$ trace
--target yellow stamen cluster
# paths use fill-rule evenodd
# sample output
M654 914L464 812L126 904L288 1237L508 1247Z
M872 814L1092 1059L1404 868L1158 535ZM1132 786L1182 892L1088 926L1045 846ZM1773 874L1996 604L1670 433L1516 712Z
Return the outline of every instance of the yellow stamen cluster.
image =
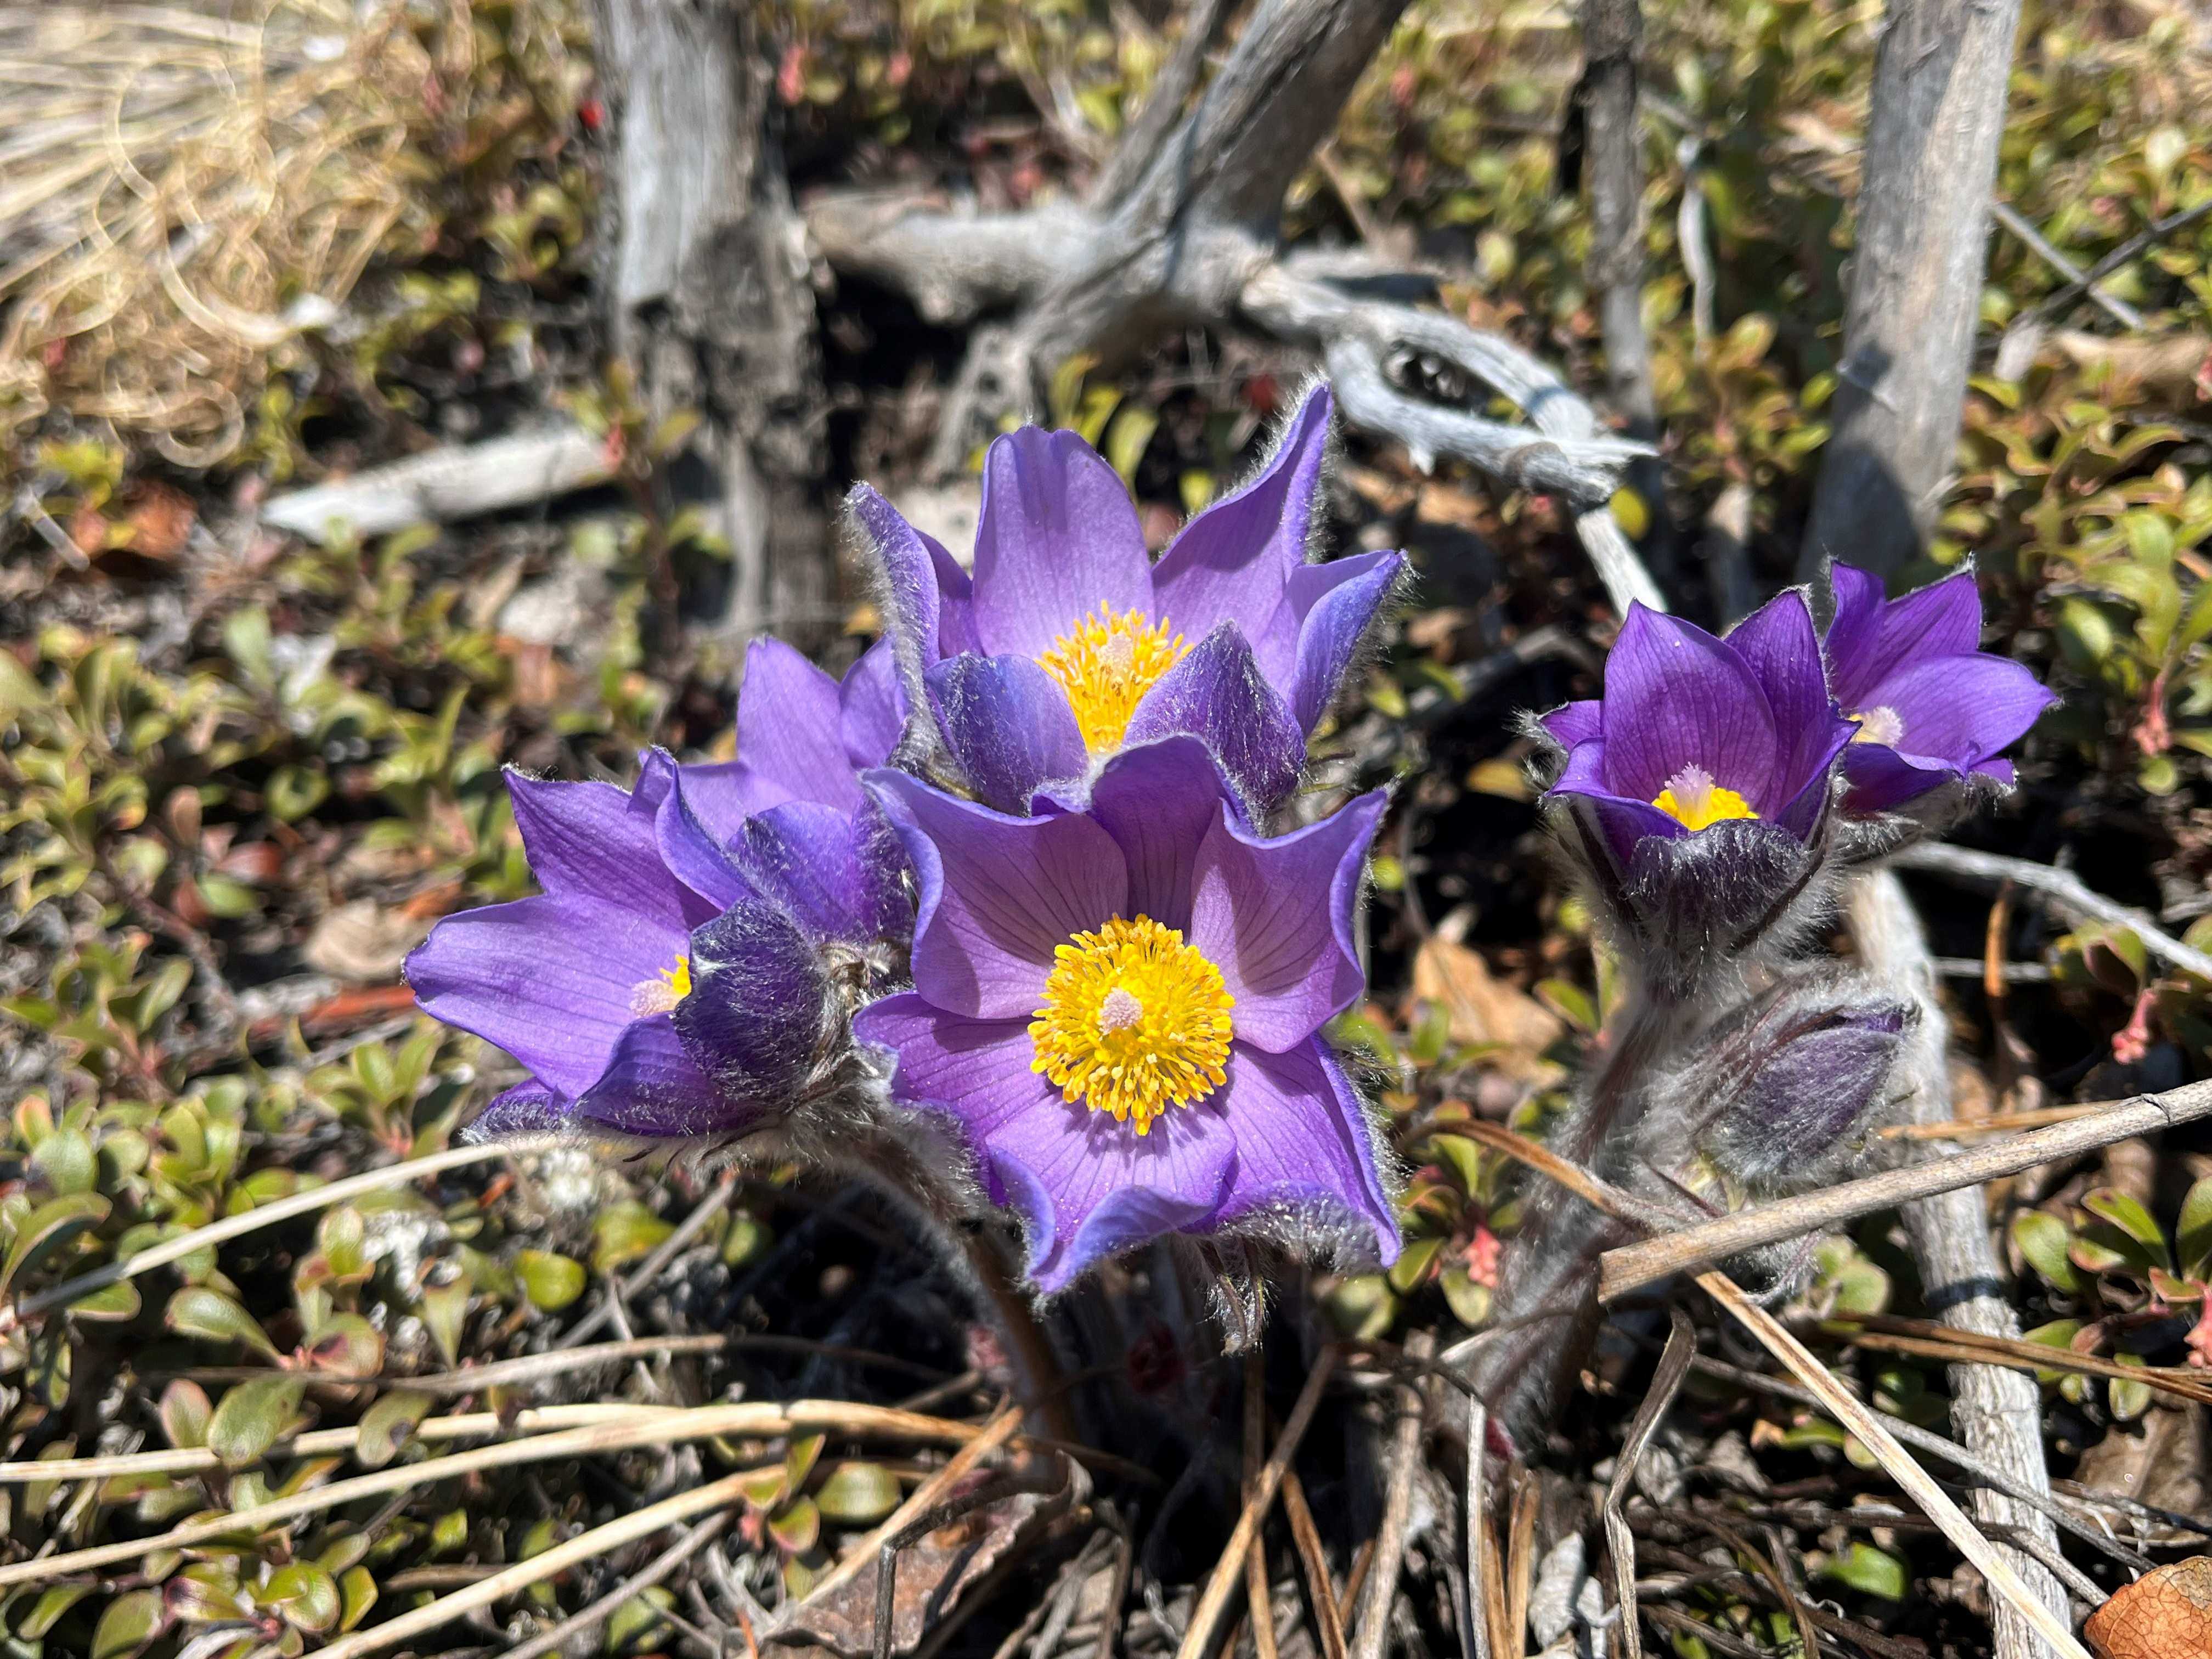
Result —
M678 956L672 967L660 970L658 977L642 981L632 988L631 1002L633 1012L640 1018L672 1011L693 990L689 956Z
M1692 763L1677 773L1651 804L1693 830L1701 830L1715 823L1732 819L1757 819L1759 816L1740 793L1718 786L1711 775L1701 768Z
M1084 617L1037 659L1066 690L1088 751L1097 757L1119 747L1137 705L1149 689L1188 652L1181 635L1170 634L1165 620L1152 624L1136 610L1117 616L1102 603L1096 616Z
M1108 1111L1143 1136L1170 1105L1184 1106L1204 1098L1225 1083L1234 1002L1218 966L1183 940L1181 933L1141 915L1133 919L1115 918L1096 932L1079 933L1057 948L1042 1005L1029 1029L1036 1053L1031 1067L1060 1087L1066 1102L1085 1100L1092 1110Z

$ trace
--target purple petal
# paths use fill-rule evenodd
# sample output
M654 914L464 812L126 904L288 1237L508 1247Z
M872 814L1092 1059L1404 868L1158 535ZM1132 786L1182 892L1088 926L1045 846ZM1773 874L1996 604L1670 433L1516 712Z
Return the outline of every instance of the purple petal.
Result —
M1010 654L988 657L965 655L939 661L926 676L929 695L948 745L976 795L987 804L1010 813L1026 814L1035 791L1048 782L1081 777L1089 766L1088 750L1065 691L1047 671L1030 657Z
M1880 683L1905 668L1928 659L1972 655L1978 650L1981 631L1981 602L1974 575L1969 568L1878 606L1869 623L1865 621L1863 593L1854 599L1854 627L1839 643L1832 628L1830 648L1836 695L1848 712L1857 713Z
M896 869L884 867L884 849L868 833L872 812L848 813L812 802L790 802L749 819L739 843L745 872L760 893L772 897L815 938L861 944L880 937L892 921Z
M1220 1204L1234 1164L1234 1139L1218 1112L1204 1106L1168 1113L1143 1138L1108 1115L1063 1102L1056 1088L1030 1069L1034 1050L1021 1020L973 1021L945 1016L917 994L902 994L872 1004L854 1018L855 1038L895 1054L894 1097L947 1116L978 1159L992 1201L1011 1206L1021 1215L1029 1240L1031 1275L1048 1293L1061 1288L1102 1256L1204 1218Z
M1906 756L1950 761L1965 769L1992 757L2023 736L2057 698L2024 665L1990 653L1977 653L1915 662L1873 687L1869 708L1889 708L1903 724L1893 747Z
M1149 618L1152 611L1152 576L1140 525L1133 504L1115 471L1074 433L1026 428L994 441L987 454L974 575L975 623L986 652L1039 657L1103 604L1116 616L1133 611Z
M922 672L943 653L975 647L968 615L972 592L968 574L939 543L911 525L872 488L860 483L848 495L847 506L851 520L879 577L889 638L892 639L899 673L913 700L921 697Z
M1237 1136L1226 1115L1211 1102L1166 1112L1143 1137L1107 1113L1063 1102L1048 1085L1048 1099L1036 1109L1009 1114L1002 1122L975 1136L995 1186L1028 1224L1030 1278L1048 1295L1065 1288L1098 1261L1172 1232L1198 1226L1216 1212L1227 1197L1236 1164Z
M1847 708L1856 706L1850 688L1873 682L1862 680L1862 665L1872 658L1887 599L1885 586L1879 574L1838 562L1830 568L1835 612L1824 637L1834 696Z
M1204 743L1191 736L1178 736L1121 750L1107 762L1091 789L1089 813L1109 832L1127 862L1129 915L1146 915L1164 926L1181 931L1189 927L1198 853L1211 827L1221 821L1224 808L1243 821L1241 811Z
M463 1130L463 1139L478 1143L522 1135L568 1131L575 1127L572 1109L553 1091L534 1080L514 1086L491 1100Z
M1634 603L1607 663L1602 726L1609 782L1615 793L1647 801L1656 799L1686 766L1697 764L1762 811L1773 805L1780 752L1765 693L1735 650L1702 629Z
M1220 969L1235 1005L1231 1015L1236 1038L1273 1054L1286 1052L1356 1000L1364 985L1353 931L1353 915L1367 851L1388 798L1378 791L1362 796L1322 822L1280 837L1262 840L1218 819L1200 848L1188 943Z
M1297 641L1297 663L1291 685L1292 708L1302 729L1310 732L1334 702L1385 599L1398 584L1407 566L1404 554L1385 550L1302 568L1291 576L1291 605L1301 618ZM1274 684L1282 682L1263 655L1262 663Z
M1846 748L1842 760L1849 787L1842 807L1849 816L1865 817L1894 809L1932 791L1960 774L1961 769L1947 761L1906 757L1884 745L1856 743Z
M615 906L567 895L543 895L449 916L407 959L404 971L424 1012L503 1048L535 1076L568 1097L580 1095L599 1078L623 1030L635 1020L637 987L654 983L688 949L688 931Z
M603 1077L578 1097L574 1108L579 1119L627 1135L674 1137L732 1132L750 1127L761 1114L750 1104L739 1105L723 1099L679 1038L670 1014L659 1013L636 1021L622 1034Z
M1268 679L1278 685L1287 684L1297 650L1298 609L1293 609L1288 584L1304 563L1316 532L1316 507L1323 483L1333 404L1328 387L1322 384L1311 390L1288 421L1273 450L1250 482L1203 510L1186 526L1152 572L1158 615L1188 636L1206 634L1221 620L1234 618L1243 627Z
M1571 750L1583 743L1596 739L1601 735L1601 702L1592 699L1569 702L1540 717L1546 732L1564 749Z
M535 780L512 769L506 774L515 818L532 873L547 893L574 896L673 932L684 932L712 912L660 860L653 799L641 801L612 785L599 782L556 782Z
M1310 1040L1279 1054L1238 1042L1232 1052L1223 1115L1236 1133L1237 1164L1231 1191L1212 1219L1221 1224L1276 1211L1290 1212L1290 1224L1272 1230L1294 1241L1316 1221L1346 1233L1347 1255L1389 1265L1400 1255L1401 1241L1395 1212L1380 1174L1374 1132L1338 1060L1319 1040Z
M748 902L695 932L691 943L692 992L672 1012L673 1028L694 1064L711 1079L726 1115L757 1115L788 1104L793 1090L807 1077L823 1045L830 1010L829 992L813 947L788 918L770 904Z
M886 764L902 736L908 708L898 675L893 641L887 635L871 646L848 672L839 686L841 726L846 758L855 771Z
M1124 912L1129 879L1121 854L1107 831L1085 816L1069 814L1028 819L1012 817L941 793L901 773L878 770L866 775L870 790L888 817L915 871L920 895L911 964L916 988L939 1009L974 1018L1006 1019L1034 1014L1057 946Z
M1224 620L1159 679L1139 702L1129 721L1124 742L1136 744L1184 732L1203 738L1226 775L1255 812L1262 812L1281 800L1294 787L1306 756L1304 735L1280 695L1267 683L1237 623Z
M665 866L707 903L708 915L755 895L753 887L724 851L726 839L709 831L700 820L686 793L693 786L685 769L678 765L665 750L655 748L641 757L641 772L634 799L640 803L655 802L653 822L658 855Z
M1797 795L1852 735L1851 725L1833 713L1819 637L1802 593L1794 589L1781 592L1744 620L1726 636L1726 644L1735 650L1765 693L1779 746L1782 773L1771 795L1778 805Z
M749 644L737 715L737 757L762 780L787 792L785 798L817 801L850 811L859 809L862 799L851 769L841 763L846 751L837 682L793 647L767 635Z
M739 836L746 818L795 799L787 788L759 773L748 761L739 759L728 762L688 763L680 768L685 805L705 833L720 844L727 845Z

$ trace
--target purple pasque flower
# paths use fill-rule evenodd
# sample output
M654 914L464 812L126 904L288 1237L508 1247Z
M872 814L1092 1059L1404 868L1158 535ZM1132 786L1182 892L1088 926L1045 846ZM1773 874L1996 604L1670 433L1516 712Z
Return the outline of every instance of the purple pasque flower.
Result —
M1836 759L1856 730L1831 702L1816 632L1802 592L1782 593L1723 637L1634 604L1607 659L1603 697L1567 705L1542 718L1542 729L1565 753L1564 766L1545 799L1565 809L1576 852L1617 918L1646 947L1634 957L1654 982L1683 986L1717 968L1797 911L1820 866Z
M514 816L541 894L447 917L408 958L404 973L425 1012L507 1050L532 1075L491 1103L471 1127L479 1137L561 1127L652 1139L743 1133L769 1121L814 1079L835 1032L837 1012L815 941L786 908L747 880L688 807L681 768L659 750L647 753L633 791L599 782L550 782L508 773Z
M1858 817L1893 810L1952 782L1985 779L2002 789L2014 782L2014 767L1999 757L2057 699L2024 665L1978 649L1983 619L1979 595L1972 569L1963 570L1894 600L1887 600L1880 576L1838 563L1832 569L1836 612L1825 637L1834 696L1860 726L1843 760L1849 781L1844 810Z
M1088 778L1119 749L1180 732L1200 737L1252 811L1261 813L1289 793L1304 763L1305 738L1330 707L1382 601L1405 568L1402 554L1379 551L1320 565L1307 561L1317 535L1333 403L1319 386L1301 404L1253 480L1194 517L1156 565L1150 561L1135 507L1113 468L1074 434L1028 428L995 440L987 454L973 576L865 485L849 498L854 521L884 574L886 611L910 698L930 711L957 769L981 800L1006 811L1025 812L1040 787Z
M813 938L857 945L900 936L912 918L904 888L904 858L884 820L860 787L859 772L885 764L900 741L907 708L889 641L880 640L859 659L841 684L780 639L761 637L750 643L737 714L734 760L681 767L684 802L698 823L762 896L781 904Z
M890 771L868 778L913 860L921 891L910 990L875 1002L855 1017L855 1036L893 1057L892 1097L943 1119L973 1154L988 1198L1018 1212L1028 1235L1030 1277L1047 1293L1061 1290L1103 1257L1166 1234L1248 1230L1388 1262L1400 1248L1391 1197L1362 1103L1319 1030L1362 991L1352 922L1366 852L1384 800L1370 793L1312 827L1273 840L1257 837L1202 743L1182 735L1123 750L1105 763L1081 811L1048 803L1032 818L1005 814Z
M1817 635L1802 592L1781 593L1723 637L1634 603L1607 661L1603 697L1565 705L1542 718L1544 729L1567 753L1566 764L1547 795L1589 802L1609 849L1625 866L1644 838L1685 839L1725 822L1766 823L1804 842L1813 837L1828 804L1830 769L1856 729L1836 711L1829 695Z

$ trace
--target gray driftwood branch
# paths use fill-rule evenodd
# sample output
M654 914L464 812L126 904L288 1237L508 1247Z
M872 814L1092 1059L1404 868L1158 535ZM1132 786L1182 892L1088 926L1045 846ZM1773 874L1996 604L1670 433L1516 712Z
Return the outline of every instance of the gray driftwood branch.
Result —
M1285 256L1278 239L1280 201L1402 9L1403 0L1263 0L1213 80L1191 99L1218 7L1200 5L1149 106L1087 200L1009 214L980 214L945 200L833 191L805 206L813 247L830 266L898 288L934 323L961 323L1006 313L975 328L966 362L942 415L933 462L941 473L954 471L991 419L1009 410L1034 415L1056 367L1083 354L1111 363L1181 325L1242 326L1310 347L1328 367L1349 424L1404 444L1420 465L1461 459L1510 487L1560 495L1617 606L1661 599L1605 507L1631 462L1651 448L1606 433L1589 404L1525 351L1413 301L1431 282L1340 256ZM1443 366L1516 404L1529 424L1495 422L1422 392L1418 371Z

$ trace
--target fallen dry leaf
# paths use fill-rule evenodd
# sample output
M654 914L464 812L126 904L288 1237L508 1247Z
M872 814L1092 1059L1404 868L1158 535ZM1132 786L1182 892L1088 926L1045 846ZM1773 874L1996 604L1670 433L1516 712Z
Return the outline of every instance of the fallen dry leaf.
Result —
M2075 1484L2092 1492L2115 1493L2178 1513L2197 1515L2205 1507L2209 1486L2207 1460L2207 1407L2193 1401L2160 1401L2136 1424L2117 1424L2082 1454L2073 1477ZM2159 1523L2139 1523L2144 1543L2168 1547L2185 1542L2194 1534Z
M1504 1046L1492 1062L1517 1076L1529 1076L1551 1068L1539 1057L1565 1030L1561 1019L1531 997L1493 975L1481 957L1471 949L1436 934L1424 942L1415 958L1413 978L1413 994L1437 1003L1446 1011L1451 1040L1461 1044L1497 1043Z
M387 908L369 898L344 903L326 914L315 926L301 951L306 963L317 970L343 981L372 983L395 979L406 954L428 936L431 919L412 915L404 908Z
M185 547L198 516L192 500L173 487L151 481L143 483L131 500L125 521L127 535L122 544L139 557L157 561L173 560Z
M2112 1595L2087 1622L2082 1633L2099 1659L2212 1659L2212 1557L2199 1556L2159 1568Z

